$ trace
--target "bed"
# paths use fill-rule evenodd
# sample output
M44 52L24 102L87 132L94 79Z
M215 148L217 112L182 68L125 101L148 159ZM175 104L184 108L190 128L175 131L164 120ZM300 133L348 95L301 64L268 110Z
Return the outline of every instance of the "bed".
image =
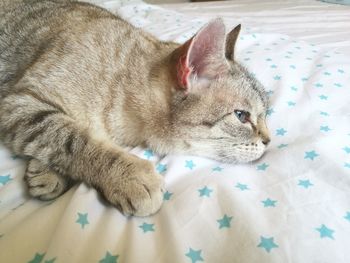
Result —
M158 172L164 176L166 183L163 206L156 215L144 218L126 217L102 201L98 193L84 184L77 185L55 201L43 202L32 199L27 195L23 179L25 161L11 154L5 147L0 145L0 262L63 263L77 262L128 263L150 262L155 263L238 262L278 263L282 262L333 263L350 262L350 18L350 6L303 0L289 1L272 1L246 0L153 6L138 0L122 0L100 1L91 1L117 13L136 26L141 27L162 39L183 42L213 17L221 16L229 29L241 22L243 30L237 45L237 60L248 68L265 86L272 102L266 114L273 139L265 155L256 162L242 165L230 165L194 156L159 156L148 149L138 147L127 150L154 163Z

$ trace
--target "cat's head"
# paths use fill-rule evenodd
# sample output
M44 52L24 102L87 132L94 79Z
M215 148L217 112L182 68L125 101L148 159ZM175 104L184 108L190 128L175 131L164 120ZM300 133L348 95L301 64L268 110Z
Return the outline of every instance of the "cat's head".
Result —
M216 19L205 26L193 37L173 52L172 58L175 66L177 88L172 100L172 130L182 142L182 146L179 150L186 153L204 156L225 162L235 163L240 162L249 162L260 158L264 152L270 140L269 134L266 124L266 114L268 106L268 97L262 85L243 67L234 61L234 48L240 29L240 24L225 36L225 27L221 19Z

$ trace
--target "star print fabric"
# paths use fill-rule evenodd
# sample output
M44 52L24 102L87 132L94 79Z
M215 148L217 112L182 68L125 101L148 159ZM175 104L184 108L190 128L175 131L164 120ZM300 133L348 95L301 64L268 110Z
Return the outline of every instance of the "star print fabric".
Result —
M173 155L159 156L151 150L138 147L127 150L143 159L153 162L158 173L164 176L166 183L162 208L156 215L144 218L126 217L107 204L95 190L83 184L78 184L54 202L43 202L28 198L23 180L25 161L13 156L4 146L0 146L0 262L64 263L95 262L126 263L149 262L164 263L232 262L249 263L253 262L270 263L291 262L302 263L306 262L343 263L350 262L350 109L350 57L336 52L329 48L323 48L293 39L286 35L253 32L245 28L244 24L236 49L237 60L242 64L263 83L272 103L267 112L267 120L272 139L267 152L260 160L249 164L229 165L198 157ZM119 13L137 26L141 26L161 38L183 42L208 20L192 18L135 1L106 1L104 6Z

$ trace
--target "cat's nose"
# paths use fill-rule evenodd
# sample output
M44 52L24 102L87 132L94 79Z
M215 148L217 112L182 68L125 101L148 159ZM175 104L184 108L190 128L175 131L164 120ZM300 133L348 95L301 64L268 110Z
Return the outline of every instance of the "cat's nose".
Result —
M271 139L269 138L264 138L262 141L262 143L266 146L270 143Z
M258 134L260 138L262 143L266 146L270 143L271 140L269 134L267 130L263 131L259 131Z

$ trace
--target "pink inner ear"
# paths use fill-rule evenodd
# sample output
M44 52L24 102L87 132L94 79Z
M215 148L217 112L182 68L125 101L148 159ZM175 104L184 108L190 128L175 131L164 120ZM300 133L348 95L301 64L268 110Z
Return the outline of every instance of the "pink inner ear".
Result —
M177 67L177 73L178 79L180 83L181 87L186 88L188 87L188 79L190 75L191 71L191 70L188 66L188 60L186 55L184 55L180 57Z
M189 79L192 77L211 79L220 74L219 70L224 63L224 48L225 28L221 19L217 19L212 21L198 32L195 36L182 45L179 50L180 55L179 56L177 66L177 76L179 84L183 89L188 90L189 88Z
M223 61L223 55L225 32L225 28L223 23L221 19L216 19L208 24L207 26L200 30L194 38L191 49L189 51L189 63L190 67L193 67L193 71L200 77L212 78L213 72L211 72L213 64L221 64Z
M192 38L186 42L181 48L181 54L177 64L177 76L180 87L187 90L188 88L189 83L188 82L190 75L192 71L191 67L189 65L188 58L189 50L191 46L193 38Z

